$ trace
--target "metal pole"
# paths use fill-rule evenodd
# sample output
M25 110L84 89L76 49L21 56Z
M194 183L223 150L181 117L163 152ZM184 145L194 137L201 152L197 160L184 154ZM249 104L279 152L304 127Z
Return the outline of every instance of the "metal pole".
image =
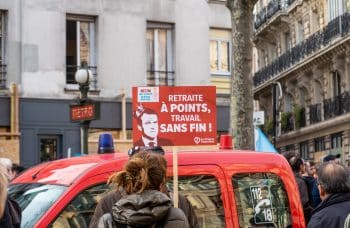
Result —
M90 121L81 121L80 125L81 131L81 153L84 154L88 154L88 130ZM81 93L81 96L79 100L79 104L82 105L85 103L88 98L89 84L89 82L86 83L78 85Z
M88 154L88 134L89 122L91 121L82 121L81 124L81 148L82 154Z

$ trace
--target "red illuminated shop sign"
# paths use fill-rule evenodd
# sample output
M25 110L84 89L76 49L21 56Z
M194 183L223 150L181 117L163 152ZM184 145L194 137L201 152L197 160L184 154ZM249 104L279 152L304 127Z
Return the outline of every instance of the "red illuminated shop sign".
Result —
M195 145L215 145L217 133L216 130L216 90L215 86L179 86L177 87L133 87L132 95L133 97L133 144L140 146L151 146L156 145L160 146Z
M71 122L78 122L83 121L94 120L99 118L99 107L98 103L88 103L86 104L74 104L70 105L70 116Z

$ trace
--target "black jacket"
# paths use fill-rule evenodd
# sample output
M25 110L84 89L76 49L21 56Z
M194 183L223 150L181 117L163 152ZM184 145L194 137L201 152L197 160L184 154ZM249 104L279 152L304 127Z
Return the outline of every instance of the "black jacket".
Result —
M5 205L5 208L3 216L0 220L0 227L3 228L19 228L21 224L21 210L17 202L16 201L11 199L12 198L7 198Z
M92 228L96 228L98 225L99 220L104 214L112 211L112 208L116 202L118 202L122 197L122 192L113 190L105 195L105 196L101 198L95 209L95 211L90 223L89 227ZM194 209L190 203L187 199L187 198L180 194L179 195L179 207L184 213L188 221L191 228L199 228L199 226L196 215L194 211Z
M135 193L123 196L113 207L112 212L102 216L99 221L98 228L116 228L123 227L127 228L132 227L155 228L157 227L168 228L189 228L188 222L184 214L180 209L172 207L172 202L170 198L162 192L155 190L147 190L141 193ZM106 216L112 214L112 217Z
M340 228L344 227L344 222L347 216L350 212L350 192L345 193L339 193L333 194L328 197L321 202L318 207L313 210L311 219L307 227L312 228Z

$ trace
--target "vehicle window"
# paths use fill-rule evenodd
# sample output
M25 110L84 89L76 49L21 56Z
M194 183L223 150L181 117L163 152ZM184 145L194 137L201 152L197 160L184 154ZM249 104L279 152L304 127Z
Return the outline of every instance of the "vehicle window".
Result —
M60 213L58 217L53 223L50 227L57 228L63 227L78 228L87 228L94 213L95 208L100 199L108 192L111 190L111 187L105 183L89 188L83 191L72 200L64 210Z
M214 176L208 175L197 175L195 176L181 176L178 178L179 186L179 193L187 198L188 200L194 208L196 215L198 219L199 227L213 228L220 227L225 227L225 220L223 204L221 197L221 192L218 181ZM168 187L171 191L173 188L173 183L171 178L167 184Z
M255 227L257 226L262 227L273 227L282 228L291 227L291 217L289 203L286 191L283 183L277 175L270 173L245 173L243 174L237 174L232 177L235 199L236 201L240 227L242 228Z
M17 201L22 210L22 214L21 227L34 227L34 225L50 207L51 207L67 188L68 187L55 185L33 184L14 184L9 186L8 191L9 196Z

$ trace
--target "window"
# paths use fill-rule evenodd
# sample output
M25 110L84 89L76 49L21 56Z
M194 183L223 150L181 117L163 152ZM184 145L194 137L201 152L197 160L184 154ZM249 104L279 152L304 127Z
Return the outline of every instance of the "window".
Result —
M287 32L285 34L284 32L284 37L285 51L287 51L291 49L291 39L290 34L291 33Z
M52 227L88 227L90 223L92 217L94 213L95 208L98 202L102 197L103 195L111 190L110 186L106 184L101 184L90 188L83 191L73 199L73 201L69 203L67 207L60 213L58 217L53 223Z
M283 183L277 175L270 173L246 173L242 174L237 174L232 177L232 179L234 190L234 194L237 206L239 224L241 228L258 227L275 227L280 228L291 227L291 214L287 194Z
M331 136L331 147L332 149L341 148L342 146L342 133L337 133L332 135Z
M324 137L319 137L321 138L317 138L314 140L315 152L324 151L325 149L325 144Z
M147 25L147 64L147 86L174 86L174 77L173 54L173 25L169 24L161 24L149 22Z
M301 142L299 145L299 150L300 154L303 159L308 159L309 157L309 152L308 143L306 140L305 142Z
M343 14L344 12L344 0L329 0L328 3L328 9L329 9L328 13L329 17L329 21L330 21L339 16Z
M288 151L286 152L290 151L294 151L295 149L295 148L294 144L290 144L285 146L285 151Z
M341 93L341 79L340 75L338 71L334 71L333 73L332 71L332 75L333 89L333 96L336 97L340 95Z
M8 193L10 197L17 201L22 211L21 227L34 227L35 224L50 207L55 203L56 203L58 198L66 191L67 187L58 185L49 185L34 183L29 183L27 184L13 184L9 186Z
M302 22L300 21L301 22L297 22L296 29L296 43L299 43L303 41L304 39L304 29L303 25L304 26Z
M92 89L96 89L97 84L96 77L97 73L95 54L95 18L91 16L87 16L67 15L66 28L66 84L77 84L74 77L76 70L85 65L92 71L93 78L90 82Z
M230 75L231 69L231 54L230 56L231 50L231 41L230 43L231 36L231 32L227 30L211 29L210 32L210 70L211 74L216 75Z
M198 175L194 176L180 176L178 181L179 183L179 193L187 198L188 200L194 208L198 221L200 227L212 228L221 227L225 227L225 218L223 204L221 197L221 192L218 181L214 176L206 175ZM169 189L173 189L172 179L167 182Z
M7 69L6 68L6 26L5 13L4 11L0 11L0 89L5 88L6 86L7 75L6 74Z

